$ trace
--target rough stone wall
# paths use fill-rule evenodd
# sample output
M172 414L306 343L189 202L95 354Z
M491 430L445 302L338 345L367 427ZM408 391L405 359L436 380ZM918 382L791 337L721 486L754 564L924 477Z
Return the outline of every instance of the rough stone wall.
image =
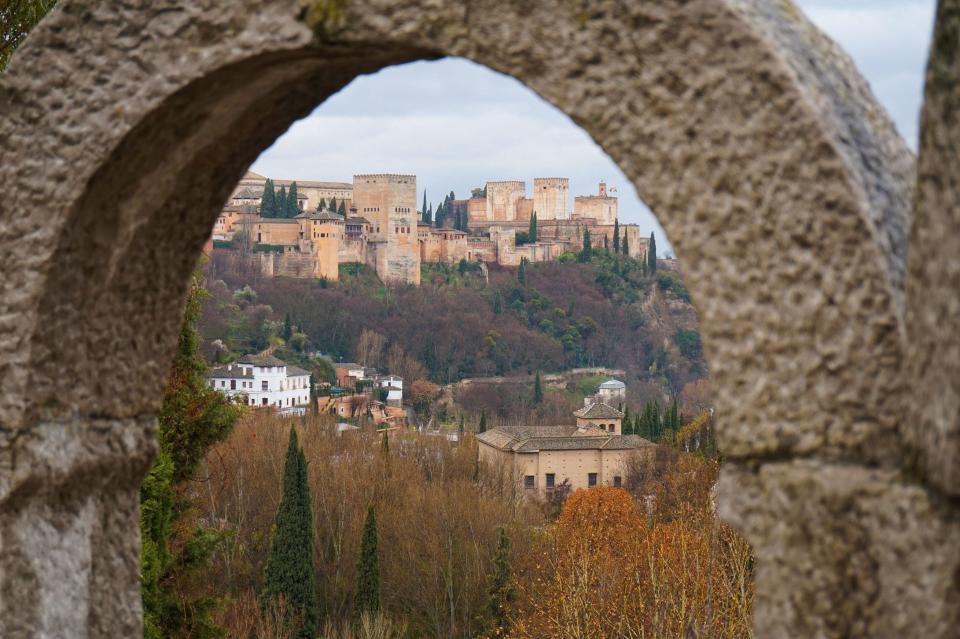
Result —
M696 305L717 394L717 433L725 459L718 500L722 515L746 532L756 553L755 634L759 637L954 637L960 622L960 512L957 496L957 248L957 0L941 0L923 118L919 184L914 201L914 159L848 58L787 0L685 0L504 2L485 12L462 0L203 0L61 1L16 53L0 81L0 303L0 635L7 637L128 637L140 632L136 503L140 478L152 459L154 416L176 338L186 281L222 204L254 158L293 122L359 75L410 60L457 54L517 78L584 128L608 153L659 217L680 257ZM915 208L908 265L906 239Z
M354 175L354 201L359 216L369 219L373 228L371 238L379 241L373 261L379 276L385 281L420 284L420 249L417 234L417 199L416 177L412 175L380 174Z
M538 221L556 219L561 220L570 218L568 205L569 197L569 178L533 178L533 210L537 213Z
M612 197L586 196L577 196L574 200L573 218L591 218L596 220L598 224L607 225L613 225L618 216L618 198Z
M525 197L525 183L521 181L494 181L486 183L486 211L485 220L494 222L517 220L517 204L519 200Z

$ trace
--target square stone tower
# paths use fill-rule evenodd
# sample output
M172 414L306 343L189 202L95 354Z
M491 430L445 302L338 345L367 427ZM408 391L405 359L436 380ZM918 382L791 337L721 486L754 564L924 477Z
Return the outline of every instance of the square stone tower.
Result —
M374 266L380 278L386 282L420 283L420 255L417 231L417 191L415 175L388 174L368 174L353 176L353 201L358 216L366 218L371 224L368 248L368 263Z
M517 209L519 201L525 198L525 181L491 181L486 183L487 213L487 220L492 222L499 221L513 221L517 219Z
M563 220L570 219L570 211L568 206L569 192L569 178L555 178L535 178L533 182L533 211L537 213L538 220L546 220L550 219Z

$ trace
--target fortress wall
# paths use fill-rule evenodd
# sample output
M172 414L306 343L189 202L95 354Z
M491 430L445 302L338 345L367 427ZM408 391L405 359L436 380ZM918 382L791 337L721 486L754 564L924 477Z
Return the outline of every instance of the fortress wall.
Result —
M537 214L538 220L551 219L563 220L570 218L568 205L569 193L569 178L535 178L533 182L533 209Z
M517 202L525 196L525 181L497 181L486 183L487 220L492 221L511 221L517 219Z
M574 200L574 205L573 218L593 218L598 224L613 225L618 215L618 199L614 197L584 196L577 196Z
M517 201L516 210L516 219L519 221L529 221L532 215L534 208L534 204L533 199L524 197Z
M417 199L416 176L396 174L367 174L354 176L354 201L357 208L357 214L370 220L373 226L371 239L385 241L384 245L378 245L373 258L379 276L385 281L399 281L420 284L420 249L417 234Z

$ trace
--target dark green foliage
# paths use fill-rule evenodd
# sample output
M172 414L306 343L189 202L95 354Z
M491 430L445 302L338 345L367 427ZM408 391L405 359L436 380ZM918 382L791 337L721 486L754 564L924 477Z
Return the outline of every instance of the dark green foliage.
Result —
M295 217L299 214L298 201L298 194L296 181L293 181L290 186L287 196L282 217L291 219Z
M622 242L622 251L623 255L629 255L629 245L627 237L625 233Z
M655 238L653 232L651 232L648 248L647 261L647 265L648 273L651 275L655 274L657 269L657 251Z
M522 286L526 286L526 272L527 258L521 258L517 273L517 277L518 283Z
M517 231L515 234L515 246L521 246L530 243L530 237L528 231Z
M590 262L592 255L592 239L589 230L585 229L583 235L583 246L578 257L578 261L582 263Z
M342 199L338 207L337 213L341 216L345 218L347 213L345 206L345 201L343 200Z
M674 342L685 357L692 358L699 358L702 354L702 347L700 335L697 331L681 329L676 332L673 337Z
M534 243L538 241L538 224L537 213L534 211L531 217L528 230L528 234L529 242Z
M336 198L332 196L328 205L328 211L332 213L336 213L338 209L337 204Z
M488 607L489 621L487 629L490 636L497 637L509 636L511 605L515 599L516 593L509 554L510 540L504 527L500 527L497 550L494 560L494 570L491 576L488 591Z
M207 597L191 597L179 587L184 580L204 569L214 550L224 537L221 533L193 527L184 523L189 506L177 485L192 478L210 446L226 438L243 409L209 386L206 379L207 367L198 352L200 337L196 328L204 294L200 274L193 275L183 315L183 324L158 419L159 455L144 480L141 490L141 564L145 635L149 638L168 636L219 637L219 630L210 618L217 602Z
M277 217L278 206L273 181L268 178L265 183L261 199L260 211L260 215L265 218L270 218Z
M608 254L609 254L609 249L608 238L605 234L604 237L604 252Z
M0 4L0 71L4 70L13 52L27 34L46 14L55 4L57 0L6 0Z
M461 276L465 274L468 270L469 266L465 258L461 258L461 259L458 265L458 271Z
M272 533L270 553L265 570L264 585L261 595L261 605L265 608L275 604L281 597L285 600L288 613L287 623L299 623L297 636L303 639L315 639L318 626L314 564L314 537L312 507L307 475L307 463L303 452L299 445L295 429L291 426L290 435L282 483L282 493Z
M543 402L544 396L541 378L539 370L536 374L535 378L533 396L533 404L538 405Z
M482 409L480 419L477 431L479 433L484 433L487 429L487 422L486 411Z
M318 203L317 207L317 211L321 211L326 209L326 203L325 198L321 198Z
M374 613L379 612L380 606L379 579L380 581L378 550L377 528L374 507L370 504L364 526L357 571L357 586L354 610L357 616L365 612Z
M424 190L422 207L421 210L421 214L422 222L427 225L431 225L431 221L428 217L427 204L426 190Z
M498 290L493 297L492 307L493 313L498 315L503 312L503 299L501 294Z
M282 336L285 341L289 341L293 334L291 319L289 312L285 316L283 329L282 332Z
M618 217L617 219L616 217L614 227L614 233L612 245L613 253L618 254L620 251L620 233Z

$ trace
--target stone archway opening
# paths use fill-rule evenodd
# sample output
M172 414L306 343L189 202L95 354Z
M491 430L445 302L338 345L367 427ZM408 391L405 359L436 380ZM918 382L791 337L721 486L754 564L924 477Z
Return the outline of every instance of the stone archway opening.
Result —
M557 2L483 7L452 0L424 9L414 3L280 1L255 7L229 1L144 3L131 9L87 0L65 0L25 43L0 81L0 176L14 189L0 206L4 290L0 318L0 602L7 635L130 636L140 632L136 530L137 486L152 456L152 429L189 273L222 203L257 154L293 122L358 75L408 61L458 54L515 77L572 118L613 158L659 216L684 264L703 325L705 346L718 387L721 446L730 463L722 481L722 513L746 532L758 556L756 630L758 636L946 636L957 613L954 554L960 536L950 506L930 497L925 484L903 477L905 383L897 365L904 353L904 275L914 160L846 57L787 2L701 0L581 8ZM933 600L937 612L921 617L904 610L924 610ZM899 536L888 531L904 520L913 526Z

